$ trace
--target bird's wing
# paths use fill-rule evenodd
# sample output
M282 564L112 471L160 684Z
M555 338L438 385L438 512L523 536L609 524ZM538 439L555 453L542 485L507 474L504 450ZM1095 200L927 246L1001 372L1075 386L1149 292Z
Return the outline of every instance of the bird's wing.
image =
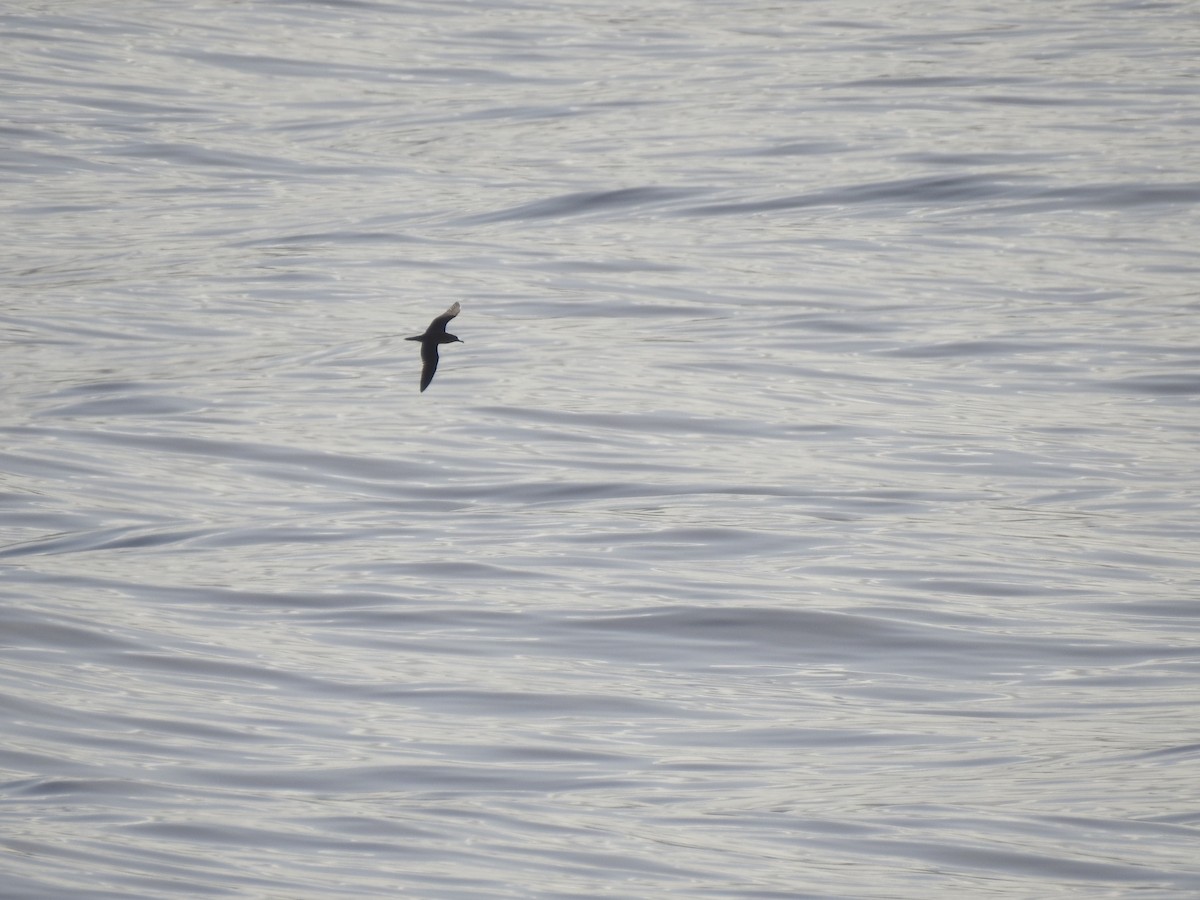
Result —
M437 369L439 361L439 356L437 345L431 341L427 341L422 344L421 353L423 364L420 386L420 391L424 392L432 381Z
M448 308L446 312L434 319L431 323L426 333L428 335L432 335L445 334L448 323L460 313L460 303L456 301L453 305Z

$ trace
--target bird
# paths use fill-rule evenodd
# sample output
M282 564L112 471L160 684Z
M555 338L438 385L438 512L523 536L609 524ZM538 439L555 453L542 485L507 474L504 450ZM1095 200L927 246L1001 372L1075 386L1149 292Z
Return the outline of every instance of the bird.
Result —
M408 341L421 341L421 356L423 364L419 391L424 392L431 382L437 369L439 361L438 345L456 342L463 342L460 338L446 331L446 326L460 311L460 302L455 302L442 314L434 319L423 334L404 338Z

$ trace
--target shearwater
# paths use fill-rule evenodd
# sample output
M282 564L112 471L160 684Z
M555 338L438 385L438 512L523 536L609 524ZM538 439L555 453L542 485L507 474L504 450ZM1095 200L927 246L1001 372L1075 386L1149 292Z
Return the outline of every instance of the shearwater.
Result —
M422 335L407 337L406 340L421 342L421 356L423 364L419 391L424 392L431 382L437 369L439 361L438 345L463 341L456 336L447 332L446 327L450 320L460 313L460 302L455 302L447 311L433 320Z

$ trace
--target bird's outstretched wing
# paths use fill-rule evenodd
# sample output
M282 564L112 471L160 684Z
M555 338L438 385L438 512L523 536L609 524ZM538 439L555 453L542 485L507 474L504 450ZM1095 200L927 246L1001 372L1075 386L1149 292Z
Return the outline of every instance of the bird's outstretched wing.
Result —
M447 311L433 320L426 331L426 336L434 336L445 334L448 323L460 313L460 303L456 301ZM433 365L436 367L436 354Z
M439 356L437 344L431 341L427 341L422 344L421 353L423 365L419 391L424 392L434 378L439 362Z

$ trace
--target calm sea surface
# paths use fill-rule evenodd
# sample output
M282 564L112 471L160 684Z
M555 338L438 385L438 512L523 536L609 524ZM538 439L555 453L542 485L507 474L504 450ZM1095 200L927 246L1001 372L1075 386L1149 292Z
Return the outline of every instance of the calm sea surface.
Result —
M14 2L0 19L0 895L6 898L837 898L1196 898L1200 886L1200 10L1186 2L518 2L483 0ZM463 305L434 383L421 394L415 335L455 300Z

